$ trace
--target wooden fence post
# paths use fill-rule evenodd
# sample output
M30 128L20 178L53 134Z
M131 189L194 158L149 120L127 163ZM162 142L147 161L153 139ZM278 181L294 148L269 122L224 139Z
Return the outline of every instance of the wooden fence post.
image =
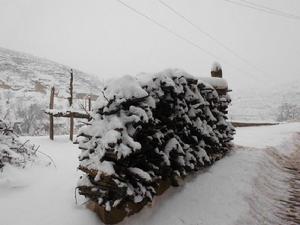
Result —
M69 89L70 93L69 102L69 106L72 107L73 101L73 71L71 68L70 75L71 75L70 80L70 85ZM70 119L70 134L69 138L72 142L73 141L74 125L74 118L71 112Z
M91 109L91 96L89 96L88 99L88 110L90 113Z
M49 116L50 120L49 131L49 135L51 140L54 140L54 119L53 115L51 115ZM49 108L52 109L54 108L54 100L55 88L53 87L51 88L50 97L50 101Z

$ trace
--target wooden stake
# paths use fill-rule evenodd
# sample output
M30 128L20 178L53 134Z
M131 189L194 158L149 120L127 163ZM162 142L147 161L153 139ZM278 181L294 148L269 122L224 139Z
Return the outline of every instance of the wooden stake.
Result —
M69 89L70 93L69 102L69 106L72 107L73 101L73 71L71 68L70 75L71 75L70 80L70 85ZM70 135L69 137L71 141L73 141L74 125L74 118L71 114L70 119Z
M69 106L71 107L73 103L73 71L71 68L70 73L70 85L69 87L70 97L68 98L69 102Z
M89 95L88 100L88 110L90 113L91 109L91 97Z
M74 127L74 118L72 115L70 118L70 140L73 141Z
M49 130L49 135L51 140L54 140L54 119L53 115L50 115L49 117L50 121ZM54 108L54 100L55 88L53 87L51 88L50 97L50 101L49 108L52 109Z

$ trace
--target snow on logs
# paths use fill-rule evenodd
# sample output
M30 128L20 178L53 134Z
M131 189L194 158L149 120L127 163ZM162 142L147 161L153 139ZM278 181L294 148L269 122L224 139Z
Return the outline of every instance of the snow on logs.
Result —
M51 115L54 117L64 117L68 118L72 117L77 118L90 119L90 116L87 111L82 111L71 109L65 110L47 109L45 111L46 114Z
M90 208L97 212L103 222L110 224L120 222L123 218L139 211L146 204L152 201L153 197L165 191L170 185L177 186L179 180L191 173L211 164L225 155L229 150L233 139L234 129L227 119L227 109L230 99L227 93L219 94L214 87L228 90L226 81L221 78L214 78L205 80L199 80L183 71L177 70L167 70L154 75L145 75L136 77L126 76L108 83L104 88L94 108L93 119L90 124L81 129L79 136L79 147L82 151L79 158L80 162L79 169L85 173L80 177L78 184L79 193L91 200Z

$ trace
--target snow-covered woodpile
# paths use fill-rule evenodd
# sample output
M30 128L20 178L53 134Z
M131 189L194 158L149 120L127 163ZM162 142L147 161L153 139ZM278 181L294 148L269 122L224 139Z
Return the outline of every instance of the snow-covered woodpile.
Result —
M34 146L26 142L21 142L17 136L13 131L8 125L8 124L1 120L0 121L0 172L4 169L7 164L18 167L25 167L28 163L33 161L34 160L36 156L35 154L37 150Z
M93 119L90 124L83 128L79 134L81 154L79 158L80 162L79 169L84 172L78 183L79 193L87 197L104 210L98 214L105 222L112 223L120 221L122 218L105 221L104 215L118 210L119 218L130 215L152 200L154 196L162 192L163 186L178 185L178 180L189 174L213 163L229 151L235 130L227 120L227 109L230 99L227 93L227 82L221 78L202 81L180 70L167 70L156 75L135 77L126 76L108 83L103 90L94 109ZM223 91L218 94L213 85L218 85Z

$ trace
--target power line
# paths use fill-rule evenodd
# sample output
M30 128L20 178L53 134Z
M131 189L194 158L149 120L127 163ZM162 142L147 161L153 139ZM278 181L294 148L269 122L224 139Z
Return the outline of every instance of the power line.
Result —
M262 73L266 73L260 69L256 66L254 65L245 58L241 56L233 50L217 39L212 35L208 32L204 30L194 23L192 21L182 14L177 10L169 5L165 2L161 0L158 0L161 4L167 8L179 17L181 18L192 26L196 29L201 33L208 37L210 39L214 41L220 46L242 61L249 66Z
M244 1L240 2L238 2L231 0L223 0L223 1L240 6L262 12L269 14L283 17L291 19L300 20L300 17L299 17L295 15L285 13L281 11L269 8L268 7L257 4Z
M240 0L240 1L250 5L254 5L253 6L262 8L276 13L284 15L290 17L294 19L300 19L300 16L298 15L296 15L286 12L276 9L268 7L267 6L256 3L246 0Z
M224 59L209 51L203 48L189 39L188 39L174 31L168 27L160 23L149 16L139 11L133 7L124 2L120 0L116 0L117 2L121 4L125 7L129 9L138 15L146 19L152 23L158 26L166 31L171 34L189 44L199 49L203 52L209 55L218 60L220 60L227 64L231 66L238 71L242 72L243 74L245 73L251 75L254 80L259 79L259 78L254 79L254 78L252 74L245 71L244 71L238 67Z
M154 24L165 30L171 34L182 40L191 45L199 49L209 55L217 59L224 61L224 59L223 59L211 52L203 48L197 44L181 35L176 32L172 30L166 26L153 19L147 15L141 12L129 5L120 0L115 0L132 11L148 20L149 21Z
M289 14L286 13L278 10L272 9L262 5L250 2L251 1L241 0L240 1L240 2L235 1L231 0L223 0L232 4L233 4L244 7L252 9L258 11L273 15L285 17L291 19L299 19L297 16Z

